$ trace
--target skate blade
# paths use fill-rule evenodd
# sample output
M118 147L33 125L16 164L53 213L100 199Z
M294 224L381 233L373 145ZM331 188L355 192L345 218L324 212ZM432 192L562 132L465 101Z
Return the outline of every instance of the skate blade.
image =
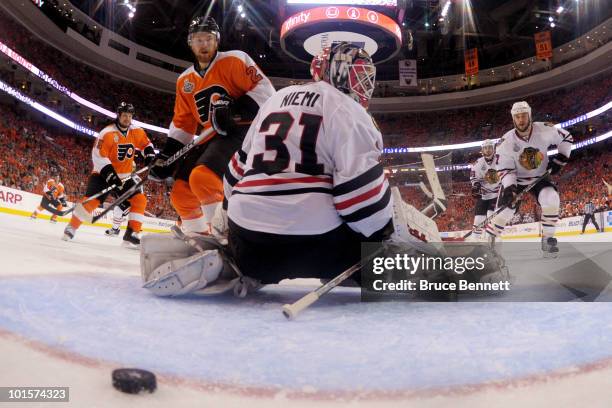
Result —
M544 253L543 256L544 259L554 259L558 258L559 254L558 252L554 253Z
M65 234L64 234L61 239L64 241L68 242L73 241L71 240L74 239L69 236Z

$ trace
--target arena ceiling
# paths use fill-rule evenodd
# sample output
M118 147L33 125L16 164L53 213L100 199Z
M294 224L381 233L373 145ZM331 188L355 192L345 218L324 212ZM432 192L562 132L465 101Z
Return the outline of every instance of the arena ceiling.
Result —
M463 73L463 49L478 47L481 69L502 65L534 55L533 34L547 29L551 31L553 46L558 46L579 36L612 16L612 3L608 0L451 0L444 14L446 0L398 0L398 7L394 10L385 9L403 28L404 44L397 57L378 66L378 79L397 79L397 58L413 58L418 60L419 78ZM286 55L280 47L279 34L282 21L294 12L286 9L286 0L72 0L72 4L91 16L103 25L140 44L175 57L189 60L192 56L186 44L187 28L193 16L210 13L222 27L222 49L241 49L247 51L269 75L299 78L308 77L308 67ZM130 19L128 4L136 10Z

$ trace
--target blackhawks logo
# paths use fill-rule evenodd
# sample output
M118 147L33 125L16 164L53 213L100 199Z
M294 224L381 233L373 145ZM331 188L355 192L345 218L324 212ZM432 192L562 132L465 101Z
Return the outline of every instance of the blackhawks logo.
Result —
M498 172L494 169L488 169L484 176L484 179L486 183L491 184L495 184L499 182L499 177Z
M532 147L529 147L524 149L519 158L520 163L525 169L529 170L533 170L539 167L542 162L544 157L542 152L537 149Z

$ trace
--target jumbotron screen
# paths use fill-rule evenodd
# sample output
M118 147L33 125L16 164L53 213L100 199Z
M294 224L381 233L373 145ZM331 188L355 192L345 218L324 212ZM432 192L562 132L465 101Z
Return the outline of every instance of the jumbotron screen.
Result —
M343 5L366 6L378 6L397 7L397 0L287 0L287 4L315 5Z

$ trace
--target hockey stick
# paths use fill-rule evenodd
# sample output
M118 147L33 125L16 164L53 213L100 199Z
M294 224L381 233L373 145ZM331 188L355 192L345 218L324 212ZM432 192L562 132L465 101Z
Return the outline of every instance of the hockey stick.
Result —
M178 151L171 156L167 158L161 166L165 167L172 164L188 152L195 146L198 144L203 143L209 140L212 136L214 129L211 127L204 131L190 142L184 146Z
M507 208L515 205L522 199L523 195L530 191L536 185L541 181L550 175L550 170L547 170L543 175L539 177L532 183L525 188L525 189L518 193L510 205L505 205L501 207L494 211L494 213L489 216L476 227L481 228L485 226L489 222L497 215ZM474 229L473 229L467 233L461 238L465 239L473 233Z
M115 208L115 207L128 199L143 185L147 178L145 177L140 181L131 187L127 190L119 197L99 214L93 217L91 223L93 224L109 212ZM147 167L142 169L148 169Z
M362 263L358 262L328 282L311 292L307 294L294 303L283 305L282 310L283 315L289 320L293 319L301 312L313 304L321 297L350 277L357 271L361 269ZM383 246L364 259L369 260L385 248L384 243Z
M99 192L89 197L79 204L84 204L93 200L109 192L118 187L117 185L112 185L106 188ZM127 181L132 179L134 175L137 175L144 172L150 168L148 167L143 167L121 181ZM74 211L79 202L72 207L66 210L60 211L57 212L57 215L62 216L66 215Z
M164 167L172 164L192 149L196 145L209 139L214 130L212 127L207 129L189 143L167 159L166 159L162 165ZM92 218L92 223L94 223L107 213L126 200L139 188L144 184L148 177L144 177L140 182L133 186L124 193L108 207L98 215ZM100 196L118 187L117 185L112 185L84 201L81 204ZM133 174L139 174L150 169L153 166L145 166ZM132 179L132 175L121 181L126 181ZM75 206L68 211L74 211Z

